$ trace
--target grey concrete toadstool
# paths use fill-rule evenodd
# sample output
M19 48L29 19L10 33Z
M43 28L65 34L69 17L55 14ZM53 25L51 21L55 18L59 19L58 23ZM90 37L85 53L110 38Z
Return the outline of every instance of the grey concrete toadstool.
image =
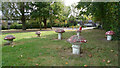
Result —
M39 38L41 33L42 32L38 31L36 32L36 33Z
M107 40L111 40L112 39L112 35L116 34L112 31L108 31L104 34L107 35Z
M80 46L82 43L86 43L88 41L86 39L81 36L75 35L74 35L70 37L67 41L72 44L72 53L75 54L80 54Z
M80 36L81 30L77 30L77 35Z
M8 35L3 39L8 41L6 42L9 44L10 44L14 41L12 40L16 38L12 35Z
M58 33L58 39L61 40L62 38L62 33L66 32L62 29L57 29L54 31Z

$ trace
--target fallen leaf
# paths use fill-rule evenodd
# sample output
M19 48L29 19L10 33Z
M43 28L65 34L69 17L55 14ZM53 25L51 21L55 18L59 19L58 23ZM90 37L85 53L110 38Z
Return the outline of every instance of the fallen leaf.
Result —
M28 59L31 59L29 56Z
M105 62L105 59L103 59L103 62Z
M84 67L87 67L87 65L84 65Z
M118 54L114 55L117 56L118 56Z
M61 58L64 59L63 55Z
M64 63L67 64L68 64L68 62Z
M92 55L91 54L87 56L89 56L91 59Z
M11 46L14 47L14 45Z
M23 57L23 55L20 55L20 57Z
M109 50L112 52L114 52L114 50Z
M108 60L107 63L110 63L112 61Z
M40 64L35 64L37 66Z

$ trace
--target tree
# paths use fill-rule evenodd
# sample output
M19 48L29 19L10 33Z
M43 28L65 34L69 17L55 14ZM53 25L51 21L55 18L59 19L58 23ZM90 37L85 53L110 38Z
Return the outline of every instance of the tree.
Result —
M119 29L119 25L118 27L119 22L118 18L119 19L118 11L119 13L119 5L120 3L118 2L83 2L81 3L80 1L79 3L76 7L79 9L82 9L80 8L85 9L87 10L83 12L80 13L88 15L92 15L92 16L94 19L94 21L101 21L101 23L103 27L106 31L111 30L115 31L116 33L115 37L118 37L119 33L118 35Z
M47 26L46 24L48 23L46 22L48 17L49 17L49 9L50 3L48 2L35 2L30 4L32 4L31 10L32 8L31 17L34 18L39 18L40 28L41 31L41 23L43 20L45 29L47 28Z
M31 7L33 11L31 13L32 18L39 18L40 25L41 26L41 23L43 20L44 26L46 29L47 27L47 22L45 22L49 19L51 23L51 28L53 23L52 22L58 15L59 17L62 11L63 7L63 5L59 2L52 2L53 3L51 6L51 2L34 2L35 3L31 3L33 4L31 5L35 7ZM40 26L40 29L42 28Z
M51 28L53 25L53 20L58 19L60 20L58 21L63 21L63 16L64 18L63 14L64 10L64 4L60 2L52 2L50 5L50 16L49 16L51 23Z
M29 13L30 11L27 7L29 6L29 2L3 2L2 5L2 12L4 16L8 21L8 19L11 20L16 19L17 20L21 20L23 28L22 26L23 31L24 30L26 30L26 24L25 26L26 19L29 19Z

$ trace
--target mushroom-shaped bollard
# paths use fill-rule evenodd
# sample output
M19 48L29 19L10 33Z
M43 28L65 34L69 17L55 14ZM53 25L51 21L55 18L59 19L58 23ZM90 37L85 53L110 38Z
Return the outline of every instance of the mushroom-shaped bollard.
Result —
M7 40L7 44L10 44L14 41L12 40L16 38L12 35L8 35L3 39L6 40Z
M77 30L77 34L79 37L82 29L82 28L80 25L79 30Z
M86 40L81 36L75 35L74 35L70 37L67 41L71 43L72 45L72 53L75 54L80 54L80 46L82 43L86 43L88 41Z
M104 34L107 35L107 40L111 40L112 39L112 35L116 34L112 31L108 31Z
M81 30L77 30L77 35L80 36Z
M38 31L36 32L36 33L39 38L41 33L42 32Z
M58 39L61 40L62 38L62 33L66 32L62 29L57 29L54 31L58 33Z

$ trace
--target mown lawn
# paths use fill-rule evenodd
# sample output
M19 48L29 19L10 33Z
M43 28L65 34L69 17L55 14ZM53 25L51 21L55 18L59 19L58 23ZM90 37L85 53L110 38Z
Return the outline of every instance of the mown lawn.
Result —
M71 47L72 45L66 41L69 37L76 34L76 32L74 31L66 31L63 35L63 40L56 40L57 38L57 33L56 33L53 31L41 31L42 33L40 38L36 37L35 32L14 33L3 33L2 38L3 39L6 35L10 34L15 36L16 38L13 43L14 47L10 46L3 46L2 51L2 65L5 66L37 66L35 65L44 66L82 66L86 65L91 66L118 66L118 46L117 42L119 41L106 41L105 36L105 31L101 30L93 29L95 30L86 30L82 31L82 36L86 38L88 42L82 45L81 44L82 50L82 54L80 55L72 55L72 51ZM110 63L107 63L108 60L110 60ZM3 40L3 43L7 42ZM112 50L114 51L111 51ZM93 56L90 56L91 55Z

